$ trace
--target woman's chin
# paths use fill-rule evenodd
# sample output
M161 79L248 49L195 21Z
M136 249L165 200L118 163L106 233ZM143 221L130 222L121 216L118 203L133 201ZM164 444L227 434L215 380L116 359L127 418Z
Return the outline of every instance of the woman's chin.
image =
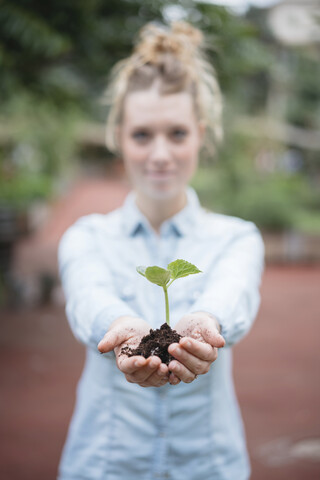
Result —
M151 188L149 189L145 192L147 197L154 200L164 201L167 200L171 200L180 196L182 192L181 193L181 189L171 187L162 185L158 185L157 188Z

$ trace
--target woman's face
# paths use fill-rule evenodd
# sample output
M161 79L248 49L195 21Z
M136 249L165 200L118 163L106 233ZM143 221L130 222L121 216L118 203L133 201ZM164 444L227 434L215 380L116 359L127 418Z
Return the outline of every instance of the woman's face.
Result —
M160 95L157 90L153 89L129 94L124 103L123 120L119 130L119 140L121 153L129 176L140 200L168 200L180 202L186 186L192 177L197 167L199 151L203 134L205 129L197 120L195 115L192 97L186 92L164 95Z

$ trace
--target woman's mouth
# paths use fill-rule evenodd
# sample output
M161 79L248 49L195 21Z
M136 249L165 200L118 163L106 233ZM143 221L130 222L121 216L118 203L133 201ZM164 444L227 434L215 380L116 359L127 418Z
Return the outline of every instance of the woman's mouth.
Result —
M149 178L156 181L166 181L172 178L174 174L174 172L173 171L165 170L154 170L150 171L147 171L146 173L148 178Z

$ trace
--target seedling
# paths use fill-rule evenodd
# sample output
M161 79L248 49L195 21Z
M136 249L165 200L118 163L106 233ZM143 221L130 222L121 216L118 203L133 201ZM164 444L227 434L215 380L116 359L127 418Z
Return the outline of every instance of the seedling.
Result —
M149 266L151 267L140 266L136 267L137 272L146 278L152 283L156 284L162 287L164 292L165 298L166 323L170 326L169 308L168 291L169 286L177 279L193 274L202 273L196 266L192 264L187 261L180 259L178 259L168 264L167 269L162 268L157 266Z

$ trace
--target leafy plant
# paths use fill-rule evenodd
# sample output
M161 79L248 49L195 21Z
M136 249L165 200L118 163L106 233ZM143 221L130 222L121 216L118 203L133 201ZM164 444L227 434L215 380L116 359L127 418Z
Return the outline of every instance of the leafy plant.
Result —
M164 292L165 298L166 320L167 324L170 325L169 310L168 292L167 291L169 287L176 279L188 276L188 275L193 274L201 273L201 271L194 265L187 261L180 259L178 259L168 264L167 269L162 268L158 266L148 266L150 267L140 266L136 267L137 272L146 278L152 283L156 284L162 287Z
M76 139L82 119L79 109L68 107L61 110L50 101L36 101L32 95L25 94L9 101L3 106L0 115L0 205L4 204L24 210L35 201L50 199L57 192L57 188L62 181L74 174L78 149Z

